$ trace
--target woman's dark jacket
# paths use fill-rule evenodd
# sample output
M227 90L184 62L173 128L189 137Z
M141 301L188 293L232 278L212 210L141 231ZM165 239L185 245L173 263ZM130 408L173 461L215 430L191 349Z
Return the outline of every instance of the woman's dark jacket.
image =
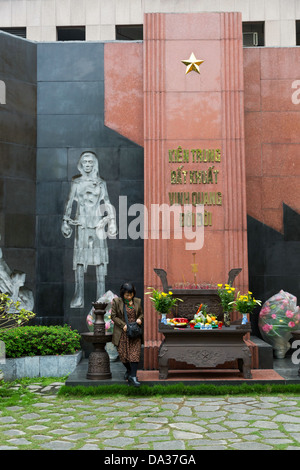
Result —
M122 298L117 298L113 300L112 304L111 319L114 323L112 342L115 346L118 346L123 329L126 323L124 316L124 303ZM134 297L133 301L136 314L136 320L139 319L143 322L143 311L141 303L141 299ZM143 342L143 337L142 340Z

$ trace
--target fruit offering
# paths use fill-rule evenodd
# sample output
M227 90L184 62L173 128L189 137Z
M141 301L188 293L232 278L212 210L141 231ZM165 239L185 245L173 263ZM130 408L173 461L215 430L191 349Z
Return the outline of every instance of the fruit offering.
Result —
M188 323L188 319L186 318L174 318L172 319L168 319L167 323L174 326L184 328L186 327Z
M218 321L216 316L207 312L207 305L205 304L200 304L199 308L194 316L195 324L195 328L204 328L209 329L214 328L218 328Z

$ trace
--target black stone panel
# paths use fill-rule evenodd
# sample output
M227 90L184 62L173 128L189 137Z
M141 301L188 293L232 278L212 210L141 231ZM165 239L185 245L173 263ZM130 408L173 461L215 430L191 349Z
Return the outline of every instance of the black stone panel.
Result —
M68 167L67 156L68 150L65 148L38 148L37 151L37 181L53 181L57 182L67 180L67 171Z
M38 317L58 317L63 318L64 314L63 306L64 292L63 284L59 283L37 283L37 294L36 309ZM49 324L49 321L46 322Z
M0 211L2 212L4 209L5 199L4 201L5 184L5 180L1 178L0 181Z
M249 275L249 287L257 299L260 299L263 303L282 289L296 296L299 304L300 296L300 274L299 270L300 258L300 239L298 239L298 228L300 217L297 213L283 203L284 214L283 219L284 234L282 234L249 216L248 217L248 253ZM251 320L254 335L260 336L258 328L258 314L260 309L257 309L256 313L252 315Z
M1 32L0 33L0 42L1 46L0 63L0 73L2 78L18 80L29 83L36 83L37 65L36 47L37 47L36 43L32 42Z
M103 86L103 81L87 82L73 81L69 82L65 81L60 82L58 80L53 88L53 82L42 82L39 84L38 95L38 114L73 115L79 114L88 115L97 115L99 112L98 103L103 100L104 91Z
M39 147L90 147L91 142L95 142L98 147L101 142L101 129L103 126L103 117L99 115L84 115L80 114L72 115L45 115L47 114L39 116L37 127L38 136L37 141Z
M285 204L283 204L283 220L285 229L284 233L284 237L285 241L300 241L300 215L295 211L291 208Z
M5 213L5 246L8 248L35 248L35 215L31 214L9 213Z
M26 275L26 285L35 293L35 274L36 263L35 240L35 189L36 167L36 77L37 63L35 43L7 34L0 32L0 80L4 80L6 87L6 104L0 106L0 156L1 194L0 199L1 211L0 222L1 244L4 258L10 269L23 271Z
M13 179L6 179L6 190L5 211L6 213L23 214L35 214L35 197L36 193L35 189L35 183L31 181L20 179L15 178Z
M144 181L144 156L143 149L139 147L130 147L126 148L120 148L120 180L131 180Z
M35 147L30 147L13 143L1 142L0 140L0 152L1 160L0 171L0 175L4 177L15 178L23 178L28 180L35 181L36 173L36 151ZM0 115L1 118L1 112Z
M6 89L6 109L25 115L36 116L36 105L37 101L36 99L37 87L36 82L32 83L29 83L23 80L22 81L13 79L5 79Z
M4 142L8 142L21 145L25 145L29 147L35 147L36 141L36 117L32 115L23 114L3 107L1 109L0 141Z
M37 46L38 68L37 73L37 79L39 82L62 81L70 82L71 81L88 81L103 80L104 64L104 43L93 43L81 42L64 43L60 42L58 43L39 43Z
M39 43L38 48L38 81L37 196L37 260L39 285L43 286L43 290L38 289L38 305L42 312L49 295L44 295L45 290L55 292L58 285L62 287L64 320L81 331L86 331L86 316L92 304L96 300L96 279L94 266L89 266L85 275L85 307L81 309L70 309L70 302L74 292L73 250L74 242L74 233L70 239L63 238L60 229L65 205L73 176L80 174L77 165L81 152L89 150L95 152L99 163L99 176L106 181L110 201L116 209L117 223L119 219L119 195L127 195L128 205L143 201L143 149L104 125L104 78L103 43L85 43L51 44ZM133 280L139 287L140 296L143 296L143 240L120 240L118 236L116 239L108 239L109 258L108 273L106 279L106 289L119 294L120 285L126 280Z
M63 265L62 261L63 257L63 248L41 248L40 246L39 250L38 261L38 265L37 267L38 271L37 278L38 282L45 283L52 283L63 282Z
M66 182L59 182L39 181L36 188L37 206L37 215L43 215L50 214L54 215L62 213L67 196L68 192L68 186Z
M44 247L51 248L60 248L66 244L63 243L65 239L62 235L61 230L62 219L61 215L55 214L48 214L46 215L41 215L38 217L37 230L37 237L39 249Z

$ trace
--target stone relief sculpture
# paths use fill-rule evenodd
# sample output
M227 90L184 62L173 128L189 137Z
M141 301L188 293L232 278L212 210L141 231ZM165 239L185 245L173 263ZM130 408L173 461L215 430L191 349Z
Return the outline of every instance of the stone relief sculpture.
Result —
M11 300L20 302L20 308L24 308L31 311L33 310L34 302L34 297L32 291L25 287L24 287L26 276L26 274L20 271L16 270L12 271L7 264L3 258L2 250L0 247L0 292L7 294ZM0 239L1 241L1 234Z
M96 270L97 292L95 298L100 298L105 292L105 277L107 273L107 267L109 260L107 242L107 236L114 237L117 233L115 210L110 203L107 190L106 182L99 177L98 160L96 154L90 151L86 151L81 154L77 167L81 175L74 176L72 180L70 191L66 204L61 230L64 237L69 239L72 235L74 225L75 229L73 263L73 269L75 272L75 292L70 304L71 308L79 308L84 306L84 274L87 270L87 266L94 265ZM74 217L72 214L74 204L77 205Z

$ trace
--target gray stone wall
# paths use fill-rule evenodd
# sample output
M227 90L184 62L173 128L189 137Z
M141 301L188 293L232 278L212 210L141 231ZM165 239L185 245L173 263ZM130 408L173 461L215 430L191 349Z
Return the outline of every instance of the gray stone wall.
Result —
M104 43L66 43L41 43L37 45L38 68L37 76L38 86L37 125L37 194L36 203L37 227L37 308L42 322L51 323L67 322L81 331L86 330L85 318L91 307L91 302L96 301L96 283L95 266L90 266L85 276L85 308L70 308L70 303L74 290L74 273L72 268L74 235L69 239L65 239L60 232L65 203L69 192L72 176L79 174L77 163L83 150L91 150L97 154L99 163L99 175L106 181L109 197L117 212L117 224L119 213L119 195L127 195L128 205L143 202L143 149L105 126L104 121ZM108 240L109 262L106 280L106 290L111 290L118 294L121 283L128 279L136 283L139 296L143 296L143 240L121 240L118 236L116 240Z
M80 331L86 331L86 317L96 296L96 275L94 266L89 266L85 278L85 308L69 308L74 289L73 255L74 237L66 240L60 231L65 204L73 176L78 174L77 163L83 150L93 150L98 156L100 177L106 181L110 201L116 209L117 225L119 221L119 195L127 196L128 207L134 203L143 203L143 149L104 125L104 43L35 43L0 32L0 80L6 84L6 104L0 105L0 245L3 249L3 256L9 267L26 273L26 284L35 294L36 324L69 324ZM108 240L109 262L105 288L118 294L121 283L127 280L135 282L139 296L143 297L143 240L120 239L117 235L116 240ZM128 216L128 223L134 218Z
M36 53L36 44L4 33L0 32L0 79L5 85L6 97L5 104L0 104L0 229L1 239L0 243L5 261L11 270L19 270L26 273L26 286L35 292L36 275L35 271L36 255L35 209L36 153L36 72L37 68Z

